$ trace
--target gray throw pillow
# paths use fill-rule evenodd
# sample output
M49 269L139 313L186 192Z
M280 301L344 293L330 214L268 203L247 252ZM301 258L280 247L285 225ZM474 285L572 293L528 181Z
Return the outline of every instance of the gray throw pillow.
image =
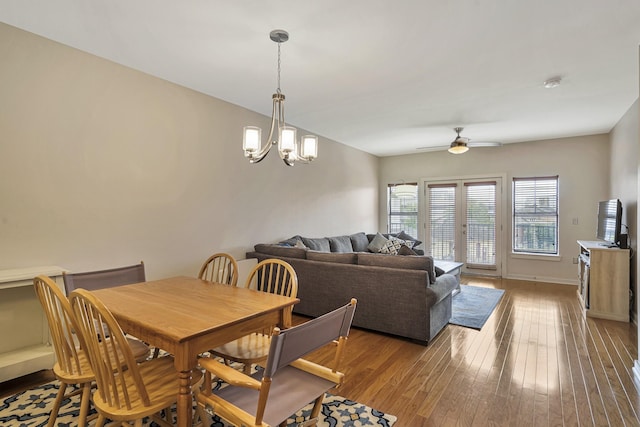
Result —
M318 251L331 252L329 240L326 238L310 238L302 237L301 239L307 248Z
M345 236L328 237L331 252L336 252L340 253L349 252L354 252L351 241L350 237L345 235Z
M360 233L353 234L349 236L351 240L352 246L354 252L368 252L367 246L369 245L369 240L364 232L358 232Z
M389 240L381 234L377 233L373 239L372 239L370 244L367 247L369 251L375 253L379 253L382 248L386 243Z
M412 247L416 247L423 243L408 234L403 230L395 236L398 238L406 241L410 241L414 242Z

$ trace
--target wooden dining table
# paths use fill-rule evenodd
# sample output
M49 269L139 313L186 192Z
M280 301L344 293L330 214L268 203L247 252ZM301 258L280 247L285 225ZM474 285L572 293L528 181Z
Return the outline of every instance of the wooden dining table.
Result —
M192 370L197 367L198 354L253 332L276 325L282 327L291 327L291 308L300 299L215 283L195 278L181 276L98 290L93 292L112 313L124 331L152 345L171 353L174 357L174 365L179 377L179 386L177 402L177 422L180 427L192 426L192 395L191 382Z

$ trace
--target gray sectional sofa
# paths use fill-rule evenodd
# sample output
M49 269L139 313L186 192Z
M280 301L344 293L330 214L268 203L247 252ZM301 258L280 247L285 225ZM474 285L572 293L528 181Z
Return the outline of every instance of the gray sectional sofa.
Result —
M354 326L408 338L427 345L447 324L451 316L451 293L458 285L458 280L455 276L447 274L436 275L433 259L429 256L372 253L380 244L371 245L377 235L366 235L362 232L353 235L311 239L298 236L276 244L256 244L253 251L246 254L247 258L255 258L259 261L271 258L278 258L288 262L296 271L299 283L298 296L300 301L294 308L294 313L314 317L321 315L347 302L353 297L357 298L358 306L353 322ZM396 252L409 253L402 248L396 248Z

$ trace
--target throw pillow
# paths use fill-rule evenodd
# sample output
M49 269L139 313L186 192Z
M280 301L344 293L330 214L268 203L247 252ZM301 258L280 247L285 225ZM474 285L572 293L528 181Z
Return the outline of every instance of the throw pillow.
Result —
M397 255L401 247L405 245L405 241L394 237L390 236L388 240L383 245L380 250L380 253L390 254Z
M351 238L345 235L343 236L328 237L331 252L345 253L346 252L354 252L352 245Z
M329 240L325 238L311 238L301 237L302 240L305 246L310 249L320 251L329 252L331 251L330 247Z
M351 240L352 246L354 252L365 252L368 250L367 247L369 244L369 240L364 232L358 232L360 233L353 234L349 236Z
M417 255L417 253L415 252L410 248L406 245L402 245L402 246L398 251L398 255Z
M379 253L381 249L385 244L388 240L388 239L383 236L379 233L377 233L371 241L371 242L367 247L368 250L375 253Z
M403 230L395 236L398 238L406 241L410 241L414 242L412 248L418 246L423 243L421 242L423 241L418 240L413 237L409 235Z

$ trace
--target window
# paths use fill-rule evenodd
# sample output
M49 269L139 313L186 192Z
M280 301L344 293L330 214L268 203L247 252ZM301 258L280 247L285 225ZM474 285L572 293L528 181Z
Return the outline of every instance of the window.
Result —
M549 177L513 178L513 252L558 255L558 175Z
M410 183L401 185L389 184L388 189L388 233L398 233L402 231L416 238L418 237L418 183Z

